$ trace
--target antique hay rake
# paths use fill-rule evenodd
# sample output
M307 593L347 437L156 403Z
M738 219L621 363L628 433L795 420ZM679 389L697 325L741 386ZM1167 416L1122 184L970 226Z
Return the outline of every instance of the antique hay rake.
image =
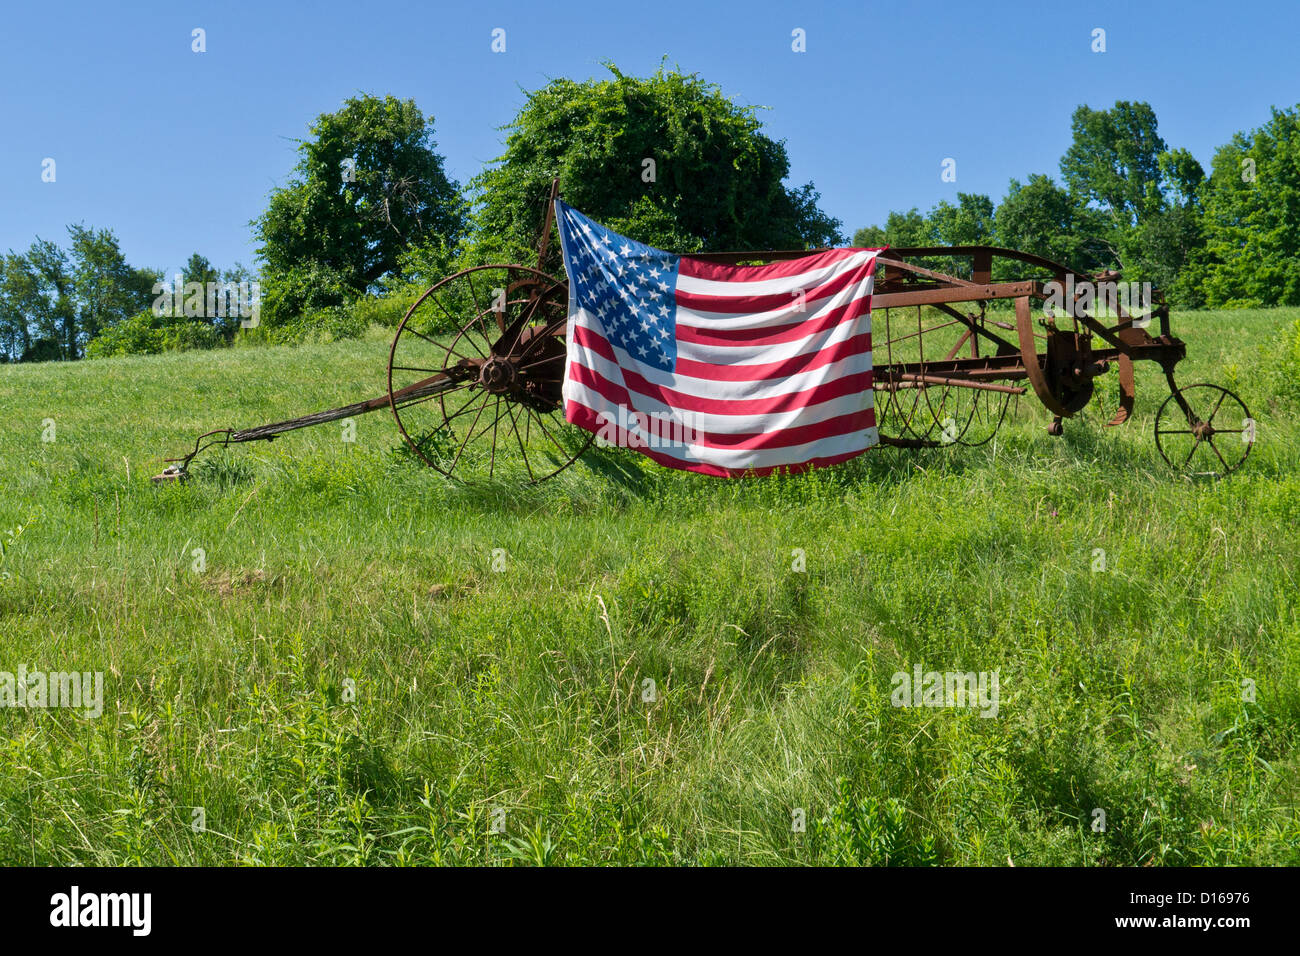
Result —
M1053 416L1048 429L1054 436L1093 399L1098 380L1116 370L1117 392L1108 427L1127 422L1135 406L1135 362L1156 362L1171 392L1156 412L1156 450L1171 467L1186 474L1221 478L1241 465L1254 445L1255 425L1243 400L1227 389L1207 382L1183 387L1175 382L1175 367L1186 356L1185 344L1171 334L1168 308L1159 292L1139 311L1117 301L1087 304L1079 289L1113 287L1117 272L1075 277L1064 265L1030 254L985 245L889 249L880 254L872 302L875 364L873 386L881 444L912 448L983 444L996 433L1013 398L1031 392ZM565 423L561 395L565 367L568 284L545 271L557 190L553 183L541 234L537 266L501 264L465 268L430 287L405 314L390 345L386 393L365 401L243 430L221 429L204 433L154 481L184 479L190 462L206 448L275 438L283 433L388 408L415 458L448 476L463 479L515 476L532 483L561 473L588 450L596 436ZM818 250L699 253L693 257L720 263L765 263L807 256ZM1044 314L1043 305L1065 289L1063 315ZM994 277L1018 271L1039 277L1009 281ZM944 271L921 264L936 261L953 264Z

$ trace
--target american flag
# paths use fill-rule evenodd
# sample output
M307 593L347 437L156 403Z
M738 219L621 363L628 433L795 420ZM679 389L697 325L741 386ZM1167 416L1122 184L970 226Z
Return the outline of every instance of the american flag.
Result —
M729 477L828 466L853 458L878 442L873 404L870 305L877 249L837 249L761 266L729 266L672 254L622 237L557 200L555 213L570 290L564 399L565 418L613 444L636 449L664 466Z

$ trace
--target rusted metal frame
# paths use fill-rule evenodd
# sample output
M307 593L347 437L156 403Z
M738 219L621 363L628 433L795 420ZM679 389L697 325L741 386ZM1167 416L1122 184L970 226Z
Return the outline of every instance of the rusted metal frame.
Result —
M886 339L886 344L890 345L903 342L915 338L922 337L926 334L935 332L953 325L960 324L956 321L949 321L928 328L924 328L906 334Z
M544 220L539 245L537 270L540 272L544 271L546 259L553 222L555 201L558 197L559 181L558 176L553 178L549 196L544 215Z
M920 448L935 448L940 447L941 443L937 441L923 438L900 438L879 434L877 443L881 446L913 449Z
M371 412L390 406L390 396L386 394L372 399L280 422L232 432L229 436L229 443L235 443L268 439L282 433ZM469 371L454 368L393 392L391 399L403 403L447 391L471 377Z
M986 379L1010 381L1026 378L1028 373L1019 351L1013 354L984 356L976 359L965 358L937 361L914 362L877 365L872 373L877 382L888 382L892 377L900 375L934 375L947 378ZM1133 355L1134 359L1156 361L1162 364L1177 360L1186 352L1181 340L1162 341L1154 339L1151 344L1137 347ZM1092 351L1093 366L1114 361L1124 355L1119 349L1106 348Z
M975 359L965 358L908 362L876 366L872 373L878 381L896 374L919 375L931 374L952 377L1010 378L1023 377L1023 364L1018 352L1014 354L986 356Z
M934 307L948 314L952 315L968 326L969 332L982 336L996 345L999 353L1006 353L1017 351L1015 346L985 328L947 303L935 303ZM972 301L985 301L981 299Z
M1055 376L1051 354L1053 343L1060 340L1048 337L1048 354L1039 355L1033 329L1033 319L1029 295L1015 299L1015 314L1022 361L1035 394L1046 408L1059 418L1073 416L1091 397L1091 384L1089 379L1068 395L1064 386L1060 388L1061 395L1052 385L1061 383L1061 379ZM1059 421L1053 425L1059 427Z
M1028 296L1042 297L1043 291L1042 284L1034 280L953 287L942 287L918 289L905 292L874 294L872 301L873 309L882 308L906 307L916 305L936 305L942 303L1012 299Z
M926 247L904 247L890 248L889 252L902 257L932 258L937 257L970 257L978 261L986 257L990 273L992 260L998 258L1021 262L1042 268L1059 276L1063 276L1073 271L1065 265L1036 255L1002 247L974 245L945 246Z
M830 247L820 247L815 249L789 250L723 251L690 253L688 258L711 262L734 265L747 262L766 264L772 262L796 259L830 251Z
M1134 317L1124 315L1123 308L1117 305L1121 321L1109 330L1094 316L1086 315L1079 316L1086 326L1123 352L1118 360L1119 370L1118 388L1119 392L1119 404L1111 420L1106 423L1108 427L1121 425L1130 418L1135 404L1136 385L1132 350L1146 345L1153 341L1147 332L1134 326ZM1164 313L1160 316L1163 337L1169 338L1168 309L1164 306L1155 311Z
M961 245L946 247L892 247L885 250L886 257L896 261L909 258L970 257L975 261L977 274L982 266L991 272L992 260L998 258L1029 264L1061 276L1073 271L1064 264L1032 254L995 246ZM691 258L707 261L731 264L748 261L769 262L794 259L829 251L830 247L818 247L813 249L700 252L691 254ZM977 284L986 284L978 279L972 279Z
M212 447L262 440L271 440L280 434L295 430L372 412L390 405L390 396L386 394L368 400L314 413L293 419L242 430L218 429L199 436L192 451L182 457L163 459L168 462L180 462L180 472L184 472L190 462L201 452ZM465 376L440 373L398 391L397 398L401 401L413 400L453 389L464 382Z
M901 268L911 273L933 279L947 286L971 287L978 283L932 270L909 263L893 256L888 252L883 252L877 258L878 262L887 267Z
M899 373L886 378L881 378L874 387L889 391L898 388L910 388L934 385L1007 393L1019 395L1027 391L1023 387L976 381L968 378L939 376L930 374Z
M1064 264L1035 255L1001 247L972 245L944 247L895 247L884 250L881 257L887 264L899 265L919 274L936 275L953 284L961 284L969 281L929 271L919 272L922 268L905 262L906 258L967 257L973 258L973 277L970 283L976 285L990 285L992 260L1000 258L1036 266L1059 276L1063 276L1072 271ZM766 263L796 259L828 251L831 247L818 247L813 249L700 252L691 254L691 259L728 264L747 262Z
M973 332L969 328L961 334L958 340L945 356L946 359L955 359L963 346L972 339Z

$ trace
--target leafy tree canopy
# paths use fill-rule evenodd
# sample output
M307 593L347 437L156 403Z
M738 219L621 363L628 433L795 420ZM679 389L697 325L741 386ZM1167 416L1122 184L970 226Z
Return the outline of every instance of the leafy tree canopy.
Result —
M422 114L412 100L363 95L347 99L340 110L319 116L310 129L312 138L300 143L298 162L288 183L272 193L267 209L253 224L267 284L284 284L309 276L330 276L324 288L265 290L280 310L292 315L306 307L337 304L341 295L363 293L370 287L401 270L401 254L410 244L433 240L458 241L465 223L457 184L446 176L442 157L435 152L433 117Z
M1049 177L1041 174L1031 174L1024 184L1012 179L1006 196L996 209L994 234L997 245L1040 256L1082 271L1096 271L1105 265L1106 246L1098 237L1103 230L1098 213L1079 204Z
M818 209L819 195L812 185L786 186L790 166L784 143L764 135L754 108L737 105L716 87L693 75L662 69L647 78L628 77L607 63L612 78L580 82L559 78L531 94L510 126L504 154L472 183L476 196L474 256L480 260L533 261L536 238L552 178L558 176L564 200L615 230L643 242L676 252L813 247L841 242L840 223Z
M1166 151L1165 141L1158 135L1156 115L1149 104L1118 101L1112 110L1095 110L1085 105L1078 106L1072 117L1073 141L1060 162L1063 178L1071 192L1085 202L1096 203L1117 225L1132 226L1164 207L1160 155Z
M1237 135L1217 151L1203 193L1207 259L1202 286L1209 305L1300 304L1300 106L1285 110L1273 109L1270 121L1258 129Z
M42 360L79 358L88 340L149 305L158 273L131 267L127 262L112 231L75 225L68 228L71 245L66 250L50 240L37 239L25 253L10 252L0 260L0 349L8 359Z

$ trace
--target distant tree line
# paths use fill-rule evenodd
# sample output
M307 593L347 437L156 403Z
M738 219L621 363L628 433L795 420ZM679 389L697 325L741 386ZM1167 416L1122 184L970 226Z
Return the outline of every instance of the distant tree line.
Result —
M69 246L64 248L54 242L37 238L26 252L0 255L0 352L6 360L74 359L82 356L87 341L148 305L157 274L128 265L111 230L98 230L75 224L68 228Z
M239 323L238 316L186 315L182 308L175 314L155 315L159 283L174 284L159 270L133 267L128 263L112 230L75 225L68 227L67 247L38 237L26 251L0 254L0 362L70 360L88 356L157 352L170 348L209 347L231 339ZM241 266L220 272L205 257L195 252L177 274L182 283L237 282L251 277Z
M459 268L495 261L533 262L544 199L555 176L565 199L622 234L676 252L816 247L847 242L841 222L824 213L814 184L790 185L786 145L767 136L754 108L741 106L696 75L661 69L647 78L629 77L609 63L610 77L582 82L558 79L531 93L506 132L505 152L463 188L448 176L434 139L434 120L409 100L360 94L315 121L286 183L272 192L266 209L253 223L259 271L219 270L196 252L183 268L183 282L258 280L262 326L244 330L230 315L155 315L156 282L172 280L126 263L112 230L70 226L68 248L38 238L26 252L0 256L0 360L62 359L217 345L237 337L292 342L305 335L352 336L374 321L394 323L418 291ZM884 224L856 230L852 242L861 246L999 245L1045 256L1081 272L1120 268L1128 279L1154 282L1178 306L1300 305L1300 110L1276 108L1263 128L1238 134L1216 152L1209 175L1187 150L1167 147L1148 103L1120 101L1108 110L1079 106L1072 118L1073 141L1060 162L1060 183L1040 172L1012 181L998 204L987 195L959 192L928 209L890 212ZM560 271L558 247L552 243L547 268Z
M970 244L998 245L1044 256L1082 272L1121 268L1127 279L1153 282L1175 305L1223 307L1300 304L1300 111L1273 109L1270 121L1258 130L1237 134L1214 154L1210 175L1186 149L1170 149L1158 133L1156 115L1148 103L1119 101L1108 111L1079 106L1072 118L1073 141L1060 162L1061 185L1045 174L1030 174L1024 182L1012 178L1006 195L996 205L987 195L957 192L955 203L944 199L923 214L916 209L890 212L884 224L857 230L854 245L920 246Z

